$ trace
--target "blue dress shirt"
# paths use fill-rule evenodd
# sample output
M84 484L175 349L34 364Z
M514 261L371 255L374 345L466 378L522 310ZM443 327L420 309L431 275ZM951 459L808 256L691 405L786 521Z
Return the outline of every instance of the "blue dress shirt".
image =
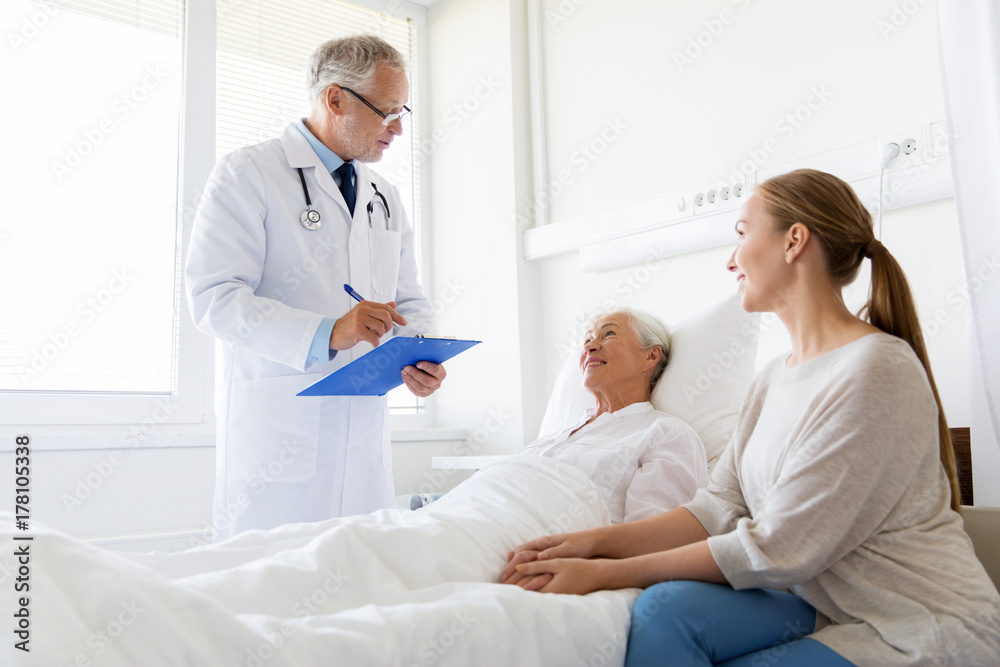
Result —
M309 350L307 361L307 366L314 363L332 360L338 351L329 349L329 342L336 320L329 318L324 318L317 330ZM329 172L334 172L345 162L337 154L315 137L305 124L305 119L300 119L296 125L320 159L325 169ZM331 173L339 188L341 186L339 174Z

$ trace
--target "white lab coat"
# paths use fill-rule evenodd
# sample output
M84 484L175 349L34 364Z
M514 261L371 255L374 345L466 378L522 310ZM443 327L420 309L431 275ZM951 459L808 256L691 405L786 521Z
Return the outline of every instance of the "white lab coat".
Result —
M331 360L306 366L309 348L323 317L339 318L356 304L342 287L347 282L370 301L395 302L409 324L400 334L431 333L431 308L418 283L412 232L397 189L362 163L357 165L357 197L353 221L336 183L297 127L291 124L280 138L242 149L223 157L214 169L193 225L185 272L187 294L196 326L220 340L222 363L217 382L217 478L212 530L218 540L245 530L373 511L393 504L389 424L386 397L297 397L300 390L372 349L365 341ZM302 167L314 207L322 214L322 227L312 232L299 223L306 203L296 167ZM374 195L373 182L387 199L390 212L388 223L376 202L370 229L366 207Z

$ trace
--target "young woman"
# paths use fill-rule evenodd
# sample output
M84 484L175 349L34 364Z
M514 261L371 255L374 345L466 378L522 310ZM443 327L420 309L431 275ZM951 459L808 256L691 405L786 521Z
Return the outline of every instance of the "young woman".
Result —
M727 266L736 276L745 311L774 311L791 334L792 352L763 369L750 390L734 435L705 488L686 506L634 523L536 539L513 551L502 580L536 591L582 593L609 588L646 587L634 606L627 665L1000 665L1000 600L962 528L952 446L907 281L898 263L873 235L871 217L848 185L832 175L803 169L767 181L756 189L736 224L739 242ZM842 288L854 280L865 257L871 260L871 292L859 318L843 302Z

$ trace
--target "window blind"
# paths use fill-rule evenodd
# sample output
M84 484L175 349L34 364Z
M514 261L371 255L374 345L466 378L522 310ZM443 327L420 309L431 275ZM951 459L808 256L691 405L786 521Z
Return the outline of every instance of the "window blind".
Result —
M62 10L74 12L118 23L132 27L149 30L176 38L180 38L183 30L183 16L184 4L183 0L34 0L39 4Z

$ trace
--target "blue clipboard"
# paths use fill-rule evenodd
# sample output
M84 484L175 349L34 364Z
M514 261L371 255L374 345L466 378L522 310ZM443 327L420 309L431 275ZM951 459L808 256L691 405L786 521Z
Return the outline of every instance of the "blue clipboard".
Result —
M406 365L414 365L419 361L430 361L439 364L480 343L482 341L413 337L395 337L301 391L297 396L382 396L392 389L403 384L401 372Z

